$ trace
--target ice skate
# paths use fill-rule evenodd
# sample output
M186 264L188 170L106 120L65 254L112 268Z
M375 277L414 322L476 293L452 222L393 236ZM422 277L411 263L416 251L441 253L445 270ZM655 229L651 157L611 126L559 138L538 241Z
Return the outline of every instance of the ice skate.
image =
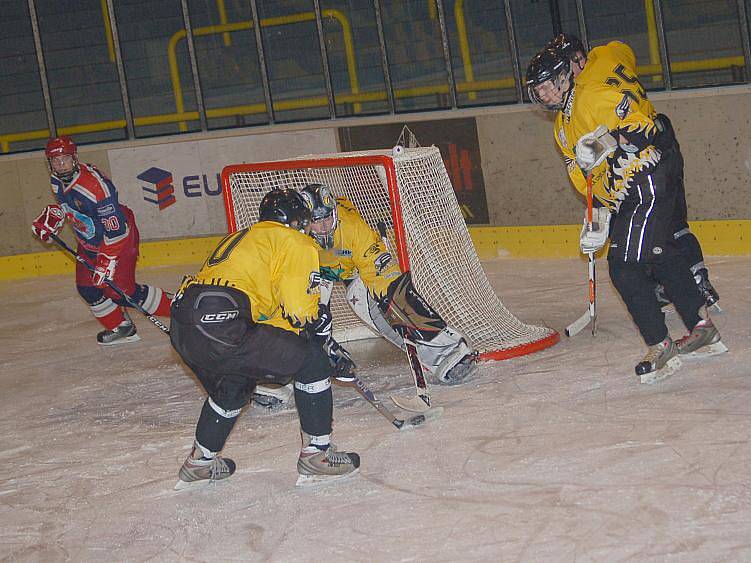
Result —
M728 348L722 343L720 334L710 318L699 320L689 334L680 339L676 342L676 346L680 355L687 359L702 359L727 352Z
M252 397L253 404L269 411L274 411L289 408L292 404L294 393L293 384L286 385L257 385Z
M228 458L224 458L217 455L213 458L197 457L201 452L194 446L191 452L185 461L179 472L179 479L174 488L176 491L203 485L228 478L236 471L236 465L234 461Z
M671 338L667 337L666 339L656 345L650 346L648 351L643 360L636 365L635 369L636 375L639 375L641 384L652 384L663 380L669 377L681 366L681 362L678 356L678 348Z
M702 268L694 273L694 278L698 287L699 288L707 306L713 308L718 312L722 311L718 303L719 299L718 293L709 280L708 271L706 268Z
M112 330L106 330L102 331L97 334L97 341L99 345L106 346L117 345L141 340L137 333L136 328L127 311L123 310L124 318L123 322Z
M335 447L332 443L326 450L322 450L312 445L303 448L298 459L297 467L299 476L296 485L300 487L307 487L325 484L351 477L359 472L360 457L357 453L336 451Z

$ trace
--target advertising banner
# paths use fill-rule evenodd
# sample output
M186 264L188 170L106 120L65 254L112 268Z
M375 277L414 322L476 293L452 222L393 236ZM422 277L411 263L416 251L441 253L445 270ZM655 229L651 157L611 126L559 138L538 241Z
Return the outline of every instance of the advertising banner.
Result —
M436 145L439 149L467 224L489 224L488 209L481 163L481 159L475 118L463 118L417 122L411 122L407 125L422 146ZM387 124L383 125L348 127L338 129L342 151L349 151L392 148L399 138L404 124Z
M235 164L285 159L304 155L336 152L336 142L334 130L316 130L263 134L196 141L189 141L139 147L108 150L108 157L113 181L117 187L122 202L134 211L142 239L148 240L215 235L227 232L227 228L220 175L224 166Z

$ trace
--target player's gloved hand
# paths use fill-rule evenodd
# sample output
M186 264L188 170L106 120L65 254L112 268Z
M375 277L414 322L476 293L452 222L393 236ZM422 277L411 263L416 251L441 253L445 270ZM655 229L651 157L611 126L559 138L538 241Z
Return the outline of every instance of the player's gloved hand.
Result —
M334 378L342 382L351 382L355 380L354 371L356 366L349 352L335 341L333 338L329 338L324 345L324 350L327 354L334 368Z
M46 206L42 212L32 223L32 232L44 242L48 243L51 241L50 234L57 235L65 224L65 213L59 205L54 204Z
M331 338L333 320L329 305L319 303L318 318L307 325L306 324L305 330L310 340L317 342L322 346Z
M616 139L610 133L606 126L600 125L597 129L584 135L577 141L575 149L576 159L578 166L587 172L591 171L602 163L608 156L614 152L618 145Z
M593 208L592 226L590 227L585 213L584 223L580 237L580 246L581 252L585 254L596 252L602 248L607 240L609 232L610 212L608 208L604 207Z
M116 257L113 257L103 253L99 253L97 259L95 270L92 275L92 282L98 287L102 287L106 285L106 281L110 281L113 279L117 263Z

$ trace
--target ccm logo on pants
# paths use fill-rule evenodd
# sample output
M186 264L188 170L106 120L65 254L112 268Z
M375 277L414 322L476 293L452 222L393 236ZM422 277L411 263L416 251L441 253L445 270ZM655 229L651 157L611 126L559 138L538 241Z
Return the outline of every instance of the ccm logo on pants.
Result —
M210 313L204 314L201 318L201 323L219 323L238 318L239 314L239 310L230 310L228 311L223 311L215 313Z

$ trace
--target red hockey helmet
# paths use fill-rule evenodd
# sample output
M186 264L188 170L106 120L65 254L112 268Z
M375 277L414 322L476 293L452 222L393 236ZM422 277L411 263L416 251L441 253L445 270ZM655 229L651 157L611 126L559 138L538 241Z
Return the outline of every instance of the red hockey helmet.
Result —
M51 138L47 143L45 149L45 156L49 159L55 156L66 155L76 156L77 152L77 147L73 140L67 136L58 136L60 137Z
M67 184L79 172L79 165L77 155L77 149L76 145L70 137L66 136L51 138L47 143L45 149L45 155L47 159L50 171L52 174ZM59 159L63 156L70 156L71 160L66 163L64 159ZM63 163L53 161L58 161L62 160Z

